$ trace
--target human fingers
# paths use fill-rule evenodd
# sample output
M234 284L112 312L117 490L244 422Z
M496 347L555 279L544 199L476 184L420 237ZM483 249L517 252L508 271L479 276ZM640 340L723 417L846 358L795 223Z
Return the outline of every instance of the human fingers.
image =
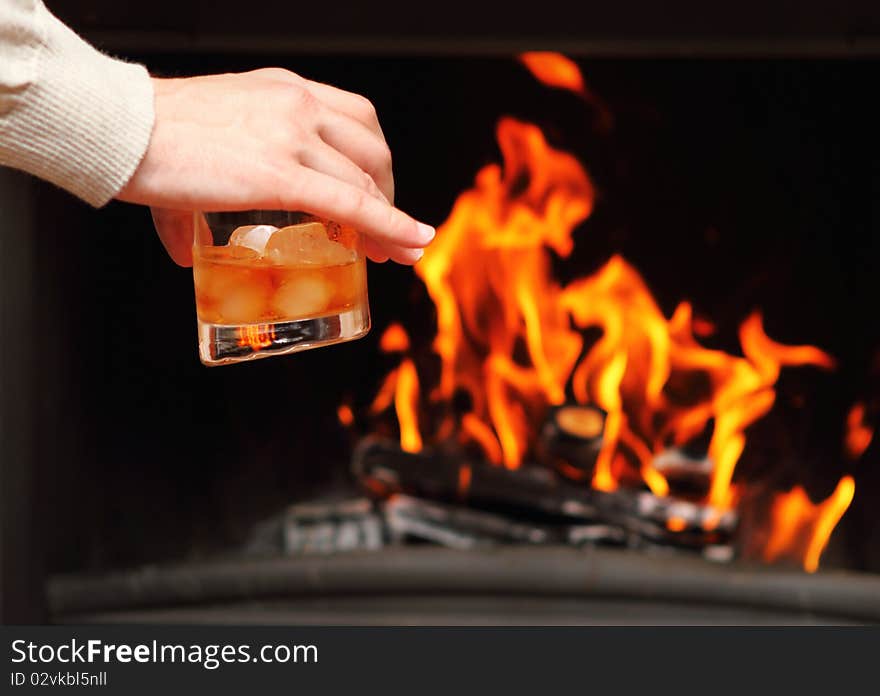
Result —
M299 156L299 163L306 167L327 175L356 187L364 191L378 199L387 203L389 201L370 175L344 155L329 145L319 140L317 143L304 150Z
M151 208L153 222L159 237L167 252L174 262L183 267L190 267L193 263L192 255L193 237L193 212L158 208Z
M389 202L394 202L394 184L391 152L383 137L378 136L359 121L348 115L330 108L324 108L318 118L318 134L323 141L344 155L370 176Z
M390 259L402 265L412 265L420 260L424 253L422 249L415 249L383 244L370 237L366 237L364 242L366 255L375 262L382 263Z
M371 260L377 263L385 263L389 258L382 245L375 240L369 237L364 237L364 248L366 256Z
M417 221L400 210L352 185L306 167L301 167L283 180L284 186L279 189L277 196L279 204L286 210L304 210L351 226L388 247L396 246L411 249L423 248L433 239L435 231L431 226Z
M279 81L305 88L314 96L329 107L355 118L377 135L384 138L375 107L369 99L359 94L347 91L328 84L310 80L290 71L279 68L264 68L253 72L261 76L275 81Z

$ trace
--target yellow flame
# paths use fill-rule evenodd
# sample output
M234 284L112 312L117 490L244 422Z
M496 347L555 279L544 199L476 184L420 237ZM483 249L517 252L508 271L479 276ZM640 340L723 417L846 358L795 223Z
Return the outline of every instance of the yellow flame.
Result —
M818 569L820 557L828 542L834 528L850 505L855 493L855 484L853 478L849 476L844 476L832 494L820 507L819 515L804 558L804 567L807 572L814 572Z
M607 413L602 447L598 456L592 485L598 490L611 491L617 489L617 482L613 476L611 464L616 452L617 442L623 420L622 403L619 390L627 364L627 355L624 351L614 356L598 377L596 390L598 403Z
M821 556L835 527L851 503L855 492L855 482L851 476L843 476L833 492L824 502L813 504L802 487L796 485L790 492L777 495L771 510L772 520L771 536L764 548L763 555L765 560L770 562L782 557L801 558L804 570L811 573L818 569Z
M419 377L409 359L389 375L373 403L374 412L395 401L403 447L417 452L423 440L436 441L453 436L478 444L489 462L516 469L532 449L548 406L565 403L569 391L578 403L600 406L606 413L602 444L592 476L594 488L610 491L639 476L658 497L671 494L669 481L652 465L655 457L671 444L684 445L713 424L708 454L714 465L705 499L717 512L704 526L710 529L724 511L738 504L735 469L747 445L747 428L773 408L780 368L799 364L831 369L835 361L815 346L786 346L769 339L757 311L743 321L738 332L743 356L703 347L695 337L716 330L709 320L695 318L691 304L683 300L667 319L638 271L617 254L591 275L562 286L552 275L552 254L564 259L573 252L573 232L591 215L595 192L586 171L574 157L551 146L536 126L504 117L496 128L504 165L491 164L478 171L473 187L460 195L416 269L436 307L437 331L432 347L440 359L440 374L429 398L449 405L458 392L466 393L472 406L460 419L449 408L431 433L418 429ZM545 78L566 84L567 62L545 57L522 58L535 72L549 71ZM407 351L404 331L391 326L381 342L385 351ZM813 530L819 539L831 513ZM559 461L560 470L576 470Z
M409 358L400 363L394 401L400 428L400 445L404 451L414 453L422 450L422 441L418 424L418 417L419 381L415 366Z
M382 412L389 408L394 401L399 377L399 367L390 372L385 378L370 407L371 414L377 414Z

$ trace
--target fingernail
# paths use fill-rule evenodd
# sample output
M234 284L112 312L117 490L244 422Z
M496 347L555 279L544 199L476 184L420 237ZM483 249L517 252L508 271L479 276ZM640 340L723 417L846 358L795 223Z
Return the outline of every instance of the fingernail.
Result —
M435 229L427 224L422 223L418 223L419 237L419 243L426 245L432 241L435 235Z
M424 255L424 249L418 249L414 259L413 263L417 263Z

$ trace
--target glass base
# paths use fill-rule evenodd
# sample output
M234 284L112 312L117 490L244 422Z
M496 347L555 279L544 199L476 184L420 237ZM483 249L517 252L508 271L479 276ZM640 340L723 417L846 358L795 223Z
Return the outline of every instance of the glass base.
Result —
M198 321L200 359L206 366L215 366L287 354L356 339L366 335L370 328L369 306L364 305L339 314L307 319L266 324L234 325L221 325Z

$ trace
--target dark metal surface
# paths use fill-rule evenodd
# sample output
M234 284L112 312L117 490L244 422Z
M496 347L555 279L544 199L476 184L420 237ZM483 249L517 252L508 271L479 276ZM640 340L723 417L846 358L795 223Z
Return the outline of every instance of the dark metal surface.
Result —
M272 601L231 602L219 605L133 610L64 616L60 621L75 624L91 623L184 624L260 625L313 626L534 626L771 625L846 625L860 622L833 617L748 607L654 601L640 601L599 598L416 595L412 596L338 596L324 599L310 597Z
M99 577L61 576L52 579L47 590L53 621L148 608L165 611L173 608L273 601L295 598L378 597L416 596L558 598L599 600L608 599L664 605L695 605L767 611L797 619L820 617L824 622L846 619L868 622L880 621L880 577L831 571L810 576L796 571L728 565L720 566L691 558L596 549L578 550L550 547L524 549L511 547L472 552L417 547L385 550L381 553L359 553L279 559L232 560L209 563L149 568Z
M815 0L795 4L758 2L710 3L682 0L671 4L637 0L609 3L578 3L553 0L539 4L490 2L396 3L377 4L340 0L331 4L275 2L249 3L218 1L120 3L115 0L90 0L73 3L49 2L53 10L90 38L113 51L241 51L307 53L456 53L503 54L522 50L549 49L589 55L636 56L665 55L685 56L704 55L875 55L880 53L880 7L868 0L842 2Z

